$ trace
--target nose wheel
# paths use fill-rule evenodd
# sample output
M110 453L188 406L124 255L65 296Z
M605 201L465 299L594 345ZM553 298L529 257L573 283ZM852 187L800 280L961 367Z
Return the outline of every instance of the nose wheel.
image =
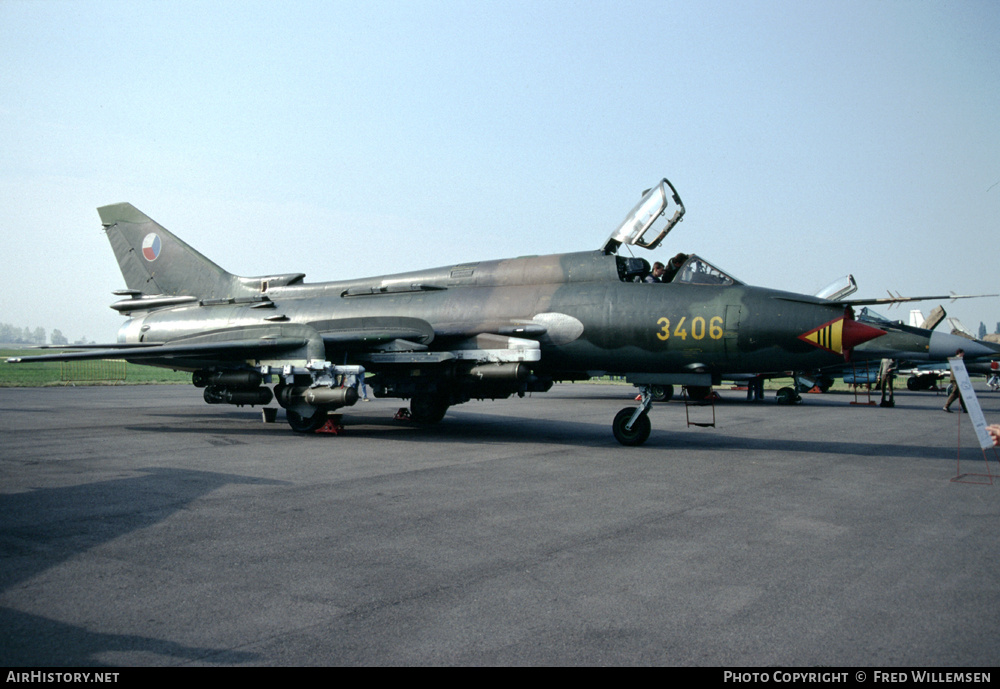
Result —
M616 414L612 426L613 433L618 442L626 446L638 446L643 444L649 437L651 430L651 424L648 417L648 411L651 405L653 398L650 386L640 384L639 388L641 401L638 408L624 408Z

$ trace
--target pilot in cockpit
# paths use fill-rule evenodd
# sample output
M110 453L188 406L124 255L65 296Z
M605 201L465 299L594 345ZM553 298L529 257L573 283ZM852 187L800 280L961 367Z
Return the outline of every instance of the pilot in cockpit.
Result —
M658 281L660 282L667 283L671 282L679 270L688 259L688 255L683 253L678 253L668 261L667 266L662 271ZM654 274L655 272L655 265L654 267Z
M645 276L644 281L648 283L658 283L664 281L662 279L665 269L665 265L659 262L655 262L652 267L651 273Z

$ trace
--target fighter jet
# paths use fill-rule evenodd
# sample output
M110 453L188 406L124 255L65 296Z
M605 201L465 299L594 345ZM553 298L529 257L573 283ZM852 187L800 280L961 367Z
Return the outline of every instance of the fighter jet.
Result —
M302 273L244 277L227 272L127 202L97 209L127 285L111 308L128 317L115 344L7 360L11 362L113 358L189 372L209 404L266 405L276 399L293 431L311 432L326 423L329 412L356 404L358 383L364 378L376 397L409 399L409 413L418 424L440 422L450 406L473 400L547 391L555 381L584 380L603 375L623 376L640 389L639 405L619 410L612 423L613 436L624 445L640 445L648 439L653 386L676 385L710 387L725 373L819 369L843 360L853 348L885 332L855 321L850 303L746 285L696 255L686 255L658 282L647 259L620 254L621 247L655 249L686 212L679 196L666 178L650 188L598 250L477 262L361 279L307 284Z
M920 327L892 320L865 306L856 315L857 321L885 331L886 335L856 346L850 364L843 363L815 372L799 372L794 375L798 389L807 390L814 387L824 392L832 385L834 377L842 377L847 384L874 384L878 381L882 359L894 359L901 369L912 369L906 387L912 391L931 389L938 381L950 375L947 360L959 349L963 349L968 372L989 375L998 368L990 361L976 361L1000 357L1000 346L957 334L938 331L933 328L945 318L945 310L939 305L928 320L919 315ZM782 402L791 403L802 399L790 388ZM953 298L971 298L997 295L953 295ZM911 312L911 320L917 320L918 312ZM866 303L874 300L859 300ZM923 297L906 300L930 298Z

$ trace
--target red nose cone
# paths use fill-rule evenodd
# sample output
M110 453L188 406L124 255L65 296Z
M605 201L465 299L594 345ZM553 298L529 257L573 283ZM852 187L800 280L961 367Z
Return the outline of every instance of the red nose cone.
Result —
M849 354L850 350L859 345L876 338L885 335L886 331L852 320L845 319L843 324L842 341L842 346L845 352Z
M806 333L799 335L799 339L832 353L841 354L848 358L853 347L886 334L885 331L857 322L847 316L843 316L820 326Z

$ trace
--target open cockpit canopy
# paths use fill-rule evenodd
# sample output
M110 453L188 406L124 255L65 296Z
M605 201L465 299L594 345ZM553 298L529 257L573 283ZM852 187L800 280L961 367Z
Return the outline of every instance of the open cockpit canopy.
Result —
M622 244L638 246L651 250L656 248L667 234L681 219L685 211L679 195L668 180L664 178L660 183L644 192L640 201L629 213L625 219L607 239L603 248L605 254L614 254ZM651 240L644 240L644 236L651 230L656 233ZM672 210L671 216L666 215Z

